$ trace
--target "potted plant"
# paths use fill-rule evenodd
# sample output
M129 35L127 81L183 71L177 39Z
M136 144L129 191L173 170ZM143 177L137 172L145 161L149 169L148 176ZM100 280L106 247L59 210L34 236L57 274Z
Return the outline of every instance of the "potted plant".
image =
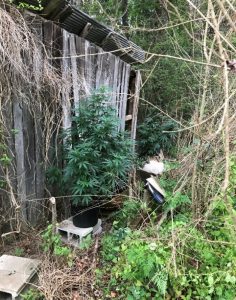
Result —
M81 102L80 106L73 119L73 125L69 133L67 131L66 164L64 171L64 182L67 187L69 192L73 195L72 204L76 215L73 219L74 224L79 227L90 227L95 225L97 221L97 210L92 210L88 207L99 206L99 202L110 197L125 187L127 183L128 174L132 166L133 158L132 142L125 132L119 132L119 121L115 108L111 107L108 94L103 88L98 91L94 93L91 97ZM85 212L81 213L81 208Z

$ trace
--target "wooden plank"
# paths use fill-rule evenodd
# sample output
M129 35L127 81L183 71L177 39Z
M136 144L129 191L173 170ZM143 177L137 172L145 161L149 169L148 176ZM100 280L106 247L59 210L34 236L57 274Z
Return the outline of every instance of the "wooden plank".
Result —
M96 89L99 89L101 86L103 82L102 78L102 74L103 58L103 54L102 54L103 52L101 48L98 48L97 54L97 58L96 73Z
M120 130L123 131L125 130L125 120L127 104L128 94L129 82L131 66L127 64L124 64L123 68L122 85L120 101L121 101L120 108L120 117L121 121Z
M81 38L77 37L76 38L76 51L78 55L78 67L79 85L79 98L82 100L84 100L89 92L88 93L87 86L85 76L86 61L85 46L85 40Z
M141 71L136 71L135 84L134 98L133 107L132 125L131 126L131 138L134 140L136 140L137 124L138 114L138 110L140 95L140 91L142 83Z
M79 81L78 72L77 61L77 57L76 59L77 54L75 40L75 36L71 34L69 37L69 41L71 62L72 83L73 98L75 111L76 110L77 110L79 106Z
M109 53L105 53L103 56L103 64L102 69L103 85L107 88L109 88L109 84L110 80L111 72L110 73L111 62L109 58L110 58Z
M28 104L23 102L22 105L22 117L23 123L22 121L23 131L24 153L24 164L25 182L25 186L26 200L25 201L34 199L36 198L35 183L35 143L34 136L35 132L34 120L32 115L28 108ZM33 201L29 201L27 204L27 219L31 224L35 224L36 218L35 212L34 205ZM29 95L25 95L28 99Z
M61 69L62 67L62 78L67 81L68 81L68 85L64 86L63 85L62 96L62 117L63 129L67 129L71 127L71 102L70 98L71 84L70 86L71 80L71 76L70 61L69 54L70 56L69 49L69 39L70 35L67 31L63 30L63 47L62 45L63 56L61 64L62 64Z
M84 56L85 65L83 71L83 84L86 98L91 95L91 77L92 69L91 62L89 54L89 49L90 45L88 41L85 40L84 43L84 52L85 58Z
M113 79L113 83L111 89L112 87L112 106L115 107L116 107L117 91L118 80L119 64L119 58L114 56L114 66Z
M118 70L117 82L116 93L116 104L117 114L118 118L120 116L119 113L120 107L121 87L122 77L123 63L119 58L118 60L118 68L117 66Z
M33 109L34 129L35 156L35 166L34 170L35 174L35 193L36 199L41 199L44 197L45 183L45 165L46 163L44 159L45 143L43 136L43 122L44 114L43 107L41 102L45 101L44 97L37 92L36 99L36 104ZM34 220L33 224L37 224L39 220L43 215L42 206L44 205L44 201L40 200L41 201L35 201L31 203L31 210L33 210ZM42 41L44 40L43 33L43 22L41 18L34 26L36 30L38 39ZM42 73L43 71L43 66L37 63L33 66L36 68ZM42 45L38 45L41 47L40 52L41 60L43 60L43 50ZM52 37L53 35L53 27L52 29Z
M90 63L90 68L91 66L90 73L90 95L96 88L96 69L97 51L97 47L95 45L91 44L90 43L88 50L88 55Z
M27 220L27 212L26 191L26 187L25 168L24 164L25 160L24 153L24 146L23 125L23 121L22 102L17 98L19 97L15 97L14 100L13 105L14 125L14 129L18 131L17 135L15 137L15 143L16 161L16 165L17 187L17 197L19 202L21 206L21 212L23 216L24 219Z

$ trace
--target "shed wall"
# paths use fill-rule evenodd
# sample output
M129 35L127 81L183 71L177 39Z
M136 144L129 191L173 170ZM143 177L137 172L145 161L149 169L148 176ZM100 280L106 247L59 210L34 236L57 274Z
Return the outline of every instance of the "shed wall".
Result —
M96 46L79 37L67 32L48 21L44 21L40 18L27 15L25 18L41 42L41 55L47 57L53 67L57 69L58 73L66 83L61 89L55 100L55 90L51 95L50 88L46 88L39 96L36 92L33 99L30 85L13 91L7 102L2 100L2 110L3 118L7 119L7 142L12 162L10 169L9 183L6 189L0 192L1 199L0 210L10 211L0 222L5 222L12 220L12 216L18 210L17 206L20 205L21 213L24 219L32 224L37 224L44 212L45 203L44 198L50 196L45 191L45 169L56 156L60 160L60 141L59 133L61 128L69 128L71 124L71 109L75 107L95 90L102 86L106 87L112 92L111 100L121 121L120 129L124 130L126 126L127 102L135 98L133 109L131 111L132 118L128 121L132 123L127 127L131 128L131 137L135 137L137 114L138 93L141 82L138 74L136 88L130 88L131 69L130 65L122 61L117 57L109 53L104 52ZM32 68L32 72L44 72L44 68L36 61ZM1 177L6 176L5 171L1 169ZM46 122L45 113L49 116ZM44 110L47 101L47 111Z

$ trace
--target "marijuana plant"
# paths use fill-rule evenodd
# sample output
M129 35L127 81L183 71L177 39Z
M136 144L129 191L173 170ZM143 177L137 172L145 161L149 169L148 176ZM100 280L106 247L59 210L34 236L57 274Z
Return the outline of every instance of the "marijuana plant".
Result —
M116 109L109 105L109 97L103 88L81 103L79 108L75 113L73 120L73 125L71 130L66 132L67 143L66 152L66 166L64 170L64 181L69 191L74 195L73 202L74 205L81 204L90 204L94 199L98 200L102 198L107 197L124 188L127 181L127 177L132 165L133 160L132 147L132 142L125 132L119 132L119 120L117 116Z

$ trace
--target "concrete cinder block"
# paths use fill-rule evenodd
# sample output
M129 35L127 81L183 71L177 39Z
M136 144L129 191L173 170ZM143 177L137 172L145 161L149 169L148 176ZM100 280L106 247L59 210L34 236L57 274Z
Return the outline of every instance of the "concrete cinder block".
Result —
M90 234L97 235L95 234L99 234L103 231L101 226L102 222L100 218L97 223L94 227L84 228L80 228L73 225L72 218L68 218L70 219L65 220L58 225L57 228L57 233L61 235L63 242L73 246L78 247L80 242L82 241L82 239Z
M40 262L39 260L32 259L13 256L7 255L2 255L0 258L0 286L1 300L10 299L16 299L27 285L36 273L38 269Z

